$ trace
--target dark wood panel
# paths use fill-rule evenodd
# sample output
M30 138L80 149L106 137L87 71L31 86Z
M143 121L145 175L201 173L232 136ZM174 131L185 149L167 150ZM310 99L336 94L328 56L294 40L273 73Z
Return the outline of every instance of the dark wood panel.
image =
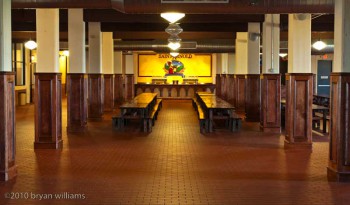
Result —
M350 182L350 152L349 148L350 144L350 80L350 73L331 73L331 92L330 101L331 111L330 132L329 157L328 170L327 174L330 181Z
M104 74L104 110L105 112L109 112L113 111L114 107L114 75L112 74Z
M246 86L245 103L246 119L247 121L256 122L260 122L260 108L261 104L260 99L260 93L261 89L260 84L260 74L247 74L246 77Z
M286 74L286 92L287 96L286 101L286 130L285 147L288 148L294 147L303 148L312 148L312 112L313 90L313 75L310 73L292 73L290 74Z
M15 81L15 74L11 72L0 72L0 134L0 181L7 181L13 178L17 175L17 170L15 162L16 153L15 138L16 140L15 125L16 127L15 118Z
M61 102L62 98L61 91L61 73L35 73L35 114L35 136L34 149L55 149L62 148L62 119Z
M262 74L261 77L262 78L261 83L262 88L261 97L262 108L261 111L261 129L265 132L281 133L281 106L280 102L281 98L281 74Z
M122 74L115 74L114 77L114 105L117 106L117 104L122 102L124 98L123 97L124 83L124 79Z
M132 74L126 74L125 77L125 82L124 97L127 101L128 100L132 99L135 95L134 86L134 75Z
M221 74L220 79L221 77L221 98L225 100L227 99L227 85L228 87L227 79L227 75L225 74Z
M245 110L245 102L246 86L246 82L245 75L236 75L236 94L237 92L236 99L236 110L240 112L244 112Z
M235 107L235 79L233 74L228 74L227 77L228 75L227 81L228 79L227 94L227 101L234 105Z
M67 73L67 87L68 91L67 96L67 132L84 132L87 128L87 99L88 85L87 87L88 82L86 74L72 73Z
M104 81L103 74L88 74L88 101L88 119L94 121L101 121L103 118L104 88Z
M216 77L216 87L215 91L217 96L222 97L222 92L221 85L222 87L221 78L221 74L217 74Z

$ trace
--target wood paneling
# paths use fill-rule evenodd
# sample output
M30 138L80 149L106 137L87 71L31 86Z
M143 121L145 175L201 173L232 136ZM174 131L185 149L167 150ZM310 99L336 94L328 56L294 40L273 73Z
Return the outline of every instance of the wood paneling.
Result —
M239 112L245 112L245 102L246 86L246 82L245 75L237 75L235 76L236 78L236 110Z
M124 98L127 100L129 100L133 98L135 94L133 93L135 93L134 88L134 75L132 74L126 74L125 77L125 81Z
M260 100L261 98L260 93L261 89L260 84L260 74L247 74L246 77L246 88L245 101L246 121L255 122L260 122L260 107L261 105Z
M67 96L67 132L81 132L86 131L87 127L87 104L88 82L86 74L68 73L67 76L67 87L68 91Z
M227 99L227 87L228 85L227 80L227 76L226 74L222 74L220 75L221 81L221 98L225 100Z
M222 75L218 74L216 76L216 87L215 91L217 96L222 97L222 90L221 88L222 84L221 80L221 76Z
M331 181L350 182L350 137L350 73L332 73L331 76L331 97L330 95L331 103L330 101L331 113L330 134L328 174L328 179Z
M103 120L104 92L104 81L103 74L88 74L88 120L95 121L99 121Z
M62 99L61 86L61 73L35 73L35 127L35 136L34 149L57 149L62 148L62 107L61 103Z
M109 112L113 111L114 107L114 75L112 74L104 74L104 110L105 112Z
M114 77L114 105L117 106L117 104L122 102L123 100L124 81L123 75L121 74L115 74Z
M0 181L5 181L9 180L13 178L17 175L17 170L15 162L15 155L16 151L15 142L16 135L15 128L15 92L15 73L9 72L0 72L0 134Z
M227 81L228 79L227 95L227 101L234 105L235 105L235 93L236 95L235 88L235 79L233 74L228 74L227 77L228 75Z
M286 103L286 126L285 147L312 148L312 112L313 90L313 75L308 73L293 73L291 74L286 74L286 90L287 94Z
M261 114L261 130L265 132L281 133L281 74L261 74L261 84L262 88L261 95L261 107L262 105Z

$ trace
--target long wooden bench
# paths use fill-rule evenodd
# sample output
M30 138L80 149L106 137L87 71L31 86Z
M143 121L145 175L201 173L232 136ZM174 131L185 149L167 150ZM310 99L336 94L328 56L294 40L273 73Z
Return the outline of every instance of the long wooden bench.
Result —
M200 133L204 133L207 128L206 126L207 126L206 120L205 113L202 109L200 105L197 105L198 120L199 120Z
M239 131L241 129L242 125L242 119L236 112L232 111L229 122L230 129L232 132L235 131Z

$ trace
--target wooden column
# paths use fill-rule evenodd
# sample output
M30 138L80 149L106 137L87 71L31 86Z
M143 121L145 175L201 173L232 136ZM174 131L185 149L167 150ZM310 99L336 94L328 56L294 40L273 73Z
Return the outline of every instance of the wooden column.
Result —
M261 130L265 132L280 133L281 131L281 78L281 74L261 74L261 84L262 88L261 97L261 107L262 105L261 114L261 119L260 124Z
M55 149L62 148L62 119L61 102L62 98L61 93L61 73L35 73L35 123L35 136L34 149Z
M220 85L221 89L221 95L222 99L226 100L227 98L227 77L226 79L227 75L225 74L221 74L221 87Z
M89 74L88 77L88 101L89 99L88 108L88 120L95 121L99 121L103 120L104 92L104 88L103 90L104 85L104 81L103 74Z
M115 106L123 101L123 97L124 83L123 75L121 74L114 74L114 104Z
M286 104L286 126L285 147L310 148L312 147L312 112L313 90L313 78L312 73L287 73L286 76L286 89L287 93Z
M11 72L0 72L0 134L0 181L7 181L13 178L17 175L17 170L15 162L15 151L16 147L15 142L15 138L16 134L15 129L15 103L14 99L15 87L14 79L15 74Z
M330 105L331 109L330 138L329 162L328 167L328 179L331 181L350 182L350 137L349 139L350 127L350 73L331 73L331 100Z
M234 87L235 85L235 81L234 74L228 74L227 77L228 84L227 89L227 101L231 103L232 104L236 104L234 103L235 99L235 91Z
M222 95L222 91L221 84L222 86L221 78L221 74L217 74L216 77L216 96L217 96L221 97Z
M235 85L236 93L236 110L239 112L245 112L245 102L246 86L246 82L245 75L241 74L240 75L236 75L236 87Z
M246 88L245 101L246 121L255 122L260 122L260 105L261 107L260 98L260 74L247 74L246 77Z
M67 73L67 87L68 91L67 100L67 132L83 132L87 130L87 104L88 82L87 75L82 73Z
M127 100L128 100L132 99L135 95L134 94L135 91L134 90L134 75L132 74L126 74L125 77L125 91L124 93L125 97L123 97Z
M104 110L105 112L109 112L113 111L114 107L114 74L104 74Z

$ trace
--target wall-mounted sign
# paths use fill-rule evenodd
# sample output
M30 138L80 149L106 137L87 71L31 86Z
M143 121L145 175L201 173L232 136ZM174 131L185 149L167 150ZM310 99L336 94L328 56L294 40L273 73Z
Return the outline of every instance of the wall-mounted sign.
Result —
M329 76L320 76L321 79L329 79Z
M138 54L138 77L166 76L175 75L185 77L193 76L204 77L212 77L212 54L179 54L175 59L169 54Z

